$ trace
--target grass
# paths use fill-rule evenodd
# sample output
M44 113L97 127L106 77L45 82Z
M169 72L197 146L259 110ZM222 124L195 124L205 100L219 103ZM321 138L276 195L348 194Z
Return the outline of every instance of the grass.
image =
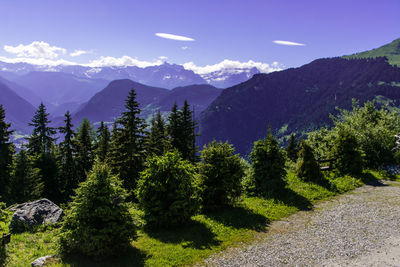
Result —
M287 178L287 186L276 198L243 197L236 206L217 212L193 216L191 222L187 225L171 230L148 231L141 227L136 240L132 242L132 249L126 256L107 261L97 262L82 258L75 258L65 259L61 262L55 263L51 266L178 266L191 265L201 261L211 255L232 246L239 246L251 242L259 232L265 232L270 222L286 217L300 210L310 210L316 201L325 200L337 195L378 179L399 179L400 176L389 176L383 172L369 171L359 178L354 178L349 176L336 178L332 174L317 183L305 183L298 179L293 172L289 172ZM33 233L16 234L12 236L12 241L7 248L8 261L7 266L29 266L34 259L47 255L57 254L56 240L59 229L40 229ZM141 218L141 212L132 205L131 210L139 225L143 225Z

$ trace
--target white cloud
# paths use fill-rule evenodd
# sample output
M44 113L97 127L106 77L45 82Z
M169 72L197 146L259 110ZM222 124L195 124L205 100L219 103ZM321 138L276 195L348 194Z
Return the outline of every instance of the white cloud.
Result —
M181 41L195 41L195 39L188 37L172 34L164 33L155 33L155 35L162 38L174 40Z
M90 54L93 52L91 51L82 50L78 49L79 50L75 50L75 51L70 53L69 55L72 57L74 57L86 54Z
M280 44L280 45L295 46L305 46L305 44L294 42L288 41L278 40L274 40L273 43Z
M182 46L181 49L184 50L190 49L190 47L186 46Z
M66 54L66 49L60 47L52 46L45 42L41 41L35 41L30 44L14 46L4 45L4 50L9 53L14 54L18 57L25 58L34 58L49 59L53 59L57 58L61 54Z
M52 60L54 59L38 58L24 58L26 57L9 58L0 56L0 61L2 61L8 63L26 63L36 65L46 65L50 66L67 65L79 65L78 63L69 61L62 59Z
M169 58L166 56L160 56L159 59L162 60L166 60Z
M270 64L259 62L257 62L250 60L248 62L244 62L236 61L226 59L218 63L213 65L199 66L192 62L184 63L183 65L185 69L191 70L196 73L200 75L208 74L208 73L225 70L230 69L250 69L254 67L258 69L261 73L267 73L275 71L282 70L282 68L278 62L274 62Z
M111 57L110 56L104 57L103 56L98 59L92 61L88 64L83 64L83 65L91 67L97 67L116 66L120 67L131 66L135 66L143 68L146 67L150 66L154 66L163 64L163 61L159 59L155 61L152 62L148 61L143 61L129 57L130 56L123 56L119 58Z

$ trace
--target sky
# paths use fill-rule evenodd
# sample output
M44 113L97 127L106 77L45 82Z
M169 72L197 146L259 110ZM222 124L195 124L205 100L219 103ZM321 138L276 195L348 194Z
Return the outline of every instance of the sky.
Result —
M265 72L280 68L298 67L317 58L339 56L363 51L375 48L400 38L400 0L301 0L200 0L111 0L0 0L0 60L11 62L23 61L39 64L74 63L95 66L118 65L133 65L144 66L160 64L165 61L172 63L181 64L198 72L215 69L222 65L257 66Z

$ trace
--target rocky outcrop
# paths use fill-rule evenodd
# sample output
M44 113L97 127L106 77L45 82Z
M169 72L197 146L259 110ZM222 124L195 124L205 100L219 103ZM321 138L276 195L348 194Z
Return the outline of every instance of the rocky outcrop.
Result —
M45 266L52 263L55 263L57 260L58 259L57 256L53 255L46 256L42 257L41 257L37 259L31 263L31 267L40 267Z
M41 199L31 202L24 203L16 206L11 209L15 212L12 217L9 226L10 232L14 233L29 230L36 226L48 224L54 224L60 221L63 215L63 210L58 206L49 200L47 199Z

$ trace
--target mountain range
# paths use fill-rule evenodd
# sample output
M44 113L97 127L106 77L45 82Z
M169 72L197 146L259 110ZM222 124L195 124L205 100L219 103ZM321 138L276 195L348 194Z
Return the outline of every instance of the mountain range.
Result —
M207 73L198 74L188 69L181 65L174 64L170 64L166 62L160 65L144 67L130 66L93 67L78 65L59 65L55 66L41 65L36 65L25 63L8 63L0 61L0 76L7 79L12 80L18 79L17 77L21 75L25 75L32 72L47 72L71 74L78 78L91 79L97 79L110 81L118 79L130 79L145 85L170 89L181 86L185 86L195 84L209 84L221 88L225 88L247 80L260 71L256 67L248 68L223 68L217 71L211 71Z

